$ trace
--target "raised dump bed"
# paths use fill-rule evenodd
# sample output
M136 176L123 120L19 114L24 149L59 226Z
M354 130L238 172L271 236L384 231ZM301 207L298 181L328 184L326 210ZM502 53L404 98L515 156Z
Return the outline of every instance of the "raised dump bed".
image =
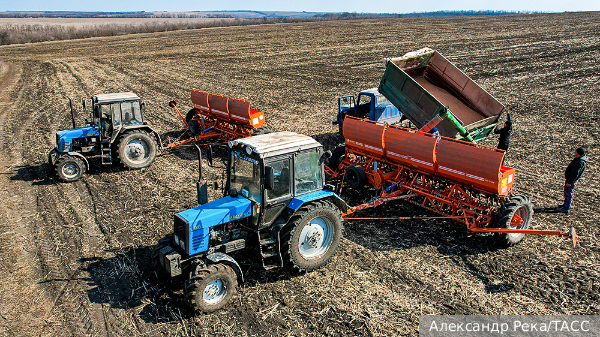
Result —
M417 51L411 52L397 58L385 59L386 70L380 82L378 90L404 114L417 128L421 128L438 115L445 118L436 126L442 136L476 141L489 135L505 110L504 106L437 51L429 48L424 48Z

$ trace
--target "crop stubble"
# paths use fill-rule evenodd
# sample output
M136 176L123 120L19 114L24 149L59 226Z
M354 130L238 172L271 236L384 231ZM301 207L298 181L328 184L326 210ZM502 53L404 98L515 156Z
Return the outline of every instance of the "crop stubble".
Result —
M415 335L421 314L599 314L598 175L594 158L599 138L598 104L600 44L598 13L562 14L468 18L366 20L221 28L0 47L2 62L0 135L1 193L0 251L1 255L0 332L9 335L112 335L345 336ZM189 91L193 88L249 99L253 108L265 111L267 123L278 131L289 130L313 136L331 149L341 141L331 123L335 113L337 96L376 86L383 71L382 58L397 56L427 46L437 49L513 111L515 126L507 164L517 170L517 190L530 196L537 208L552 207L561 202L562 174L576 147L584 144L592 154L588 170L577 188L573 214L535 213L533 229L561 229L574 225L581 235L580 247L572 249L568 240L546 236L530 236L511 249L494 249L491 236L466 234L463 225L450 221L348 221L340 251L325 268L303 275L261 271L256 257L242 262L248 278L229 308L212 314L196 316L185 308L180 286L158 282L149 257L153 244L171 229L173 213L195 206L196 155L188 148L162 152L152 167L135 172L97 165L81 181L66 185L47 178L46 154L53 145L55 131L71 127L65 97L131 90L147 101L146 117L162 135L181 128L167 102L174 98L185 112L190 106ZM365 212L365 216L428 215L419 209L400 203ZM214 168L206 169L208 180L222 180L223 161L218 159ZM349 190L342 195L354 205L366 198ZM211 191L211 200L219 197L221 191ZM78 124L90 116L79 113ZM224 150L216 149L217 158L223 158Z

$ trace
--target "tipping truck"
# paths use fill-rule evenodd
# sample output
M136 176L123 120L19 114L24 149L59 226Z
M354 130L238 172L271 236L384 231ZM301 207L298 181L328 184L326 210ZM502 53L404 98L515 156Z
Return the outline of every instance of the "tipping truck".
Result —
M343 130L343 121L346 115L395 125L401 119L408 119L416 128L426 132L435 127L442 136L476 142L488 136L493 130L506 109L503 105L438 52L428 47L405 54L401 57L384 59L385 70L378 87L367 91L380 95L375 101L395 106L397 112L387 106L384 114L378 112L377 104L365 104L368 100L363 100L359 94L358 104L354 104L354 96L345 96L338 98L338 116L334 123L339 125L341 135Z
M192 309L202 312L210 312L225 306L235 293L238 282L243 282L243 273L238 261L240 256L246 258L254 251L265 270L284 267L301 271L311 271L325 265L337 251L342 235L342 222L341 213L347 209L346 204L324 182L324 162L329 153L324 154L322 145L310 137L290 132L278 132L228 141L227 178L223 198L207 203L207 186L202 174L202 156L199 148L200 175L197 185L199 206L175 214L173 233L166 236L156 246L153 258L163 277L185 277L185 295Z
M92 121L86 120L86 126L76 128L72 99L69 97L73 129L58 131L56 135L56 145L48 155L48 162L55 170L60 180L67 182L79 180L90 167L88 157L100 155L102 165L106 165L119 163L130 169L141 169L149 166L154 162L158 149L162 147L158 133L154 130L144 118L144 104L138 96L130 91L121 93L99 94L90 96L92 107ZM82 100L84 112L86 108L86 99Z

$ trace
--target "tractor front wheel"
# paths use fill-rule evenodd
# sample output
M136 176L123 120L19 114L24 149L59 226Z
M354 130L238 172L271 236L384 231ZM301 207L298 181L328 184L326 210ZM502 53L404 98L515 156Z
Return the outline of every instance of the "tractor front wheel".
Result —
M155 161L157 150L156 140L147 133L142 131L137 131L135 132L127 133L120 139L118 147L118 153L119 161L126 167L133 169L141 169L149 166Z
M495 219L496 227L500 228L521 229L528 229L530 224L532 213L533 215L533 207L529 198L524 195L515 195L500 207ZM504 233L499 235L499 244L506 247L514 246L522 240L525 234L519 233Z
M191 307L194 311L201 312L212 312L222 308L229 303L236 292L237 282L237 277L232 268L225 264L214 264L204 268L195 270L190 274L190 278L186 281L185 288L186 296Z
M86 170L86 167L83 161L79 158L72 156L65 156L58 159L56 165L56 171L58 176L60 180L67 182L71 182L79 180L82 177Z
M338 209L328 202L318 201L302 207L297 212L283 229L281 234L282 242L281 252L287 265L301 271L311 271L319 268L326 264L334 255L338 249L342 234L342 222L341 215Z

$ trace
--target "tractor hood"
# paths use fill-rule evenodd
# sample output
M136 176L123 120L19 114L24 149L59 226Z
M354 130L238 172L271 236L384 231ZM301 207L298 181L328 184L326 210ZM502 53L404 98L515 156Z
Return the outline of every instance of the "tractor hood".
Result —
M176 215L176 219L183 220L186 229L185 234L189 233L189 237L186 241L190 243L190 246L184 248L189 256L208 250L209 232L209 228L218 225L251 216L252 212L252 202L241 196L236 197L226 196L226 197L213 201L179 213ZM184 234L176 230L179 235ZM186 240L182 237L178 238Z
M89 137L98 136L100 131L96 128L92 126L87 126L83 127L60 131L57 132L57 135L61 138L72 139L85 137Z
M97 137L100 131L92 126L87 126L83 127L60 131L56 132L56 143L58 151L62 153L72 151L73 141L71 140L80 138L91 137Z

